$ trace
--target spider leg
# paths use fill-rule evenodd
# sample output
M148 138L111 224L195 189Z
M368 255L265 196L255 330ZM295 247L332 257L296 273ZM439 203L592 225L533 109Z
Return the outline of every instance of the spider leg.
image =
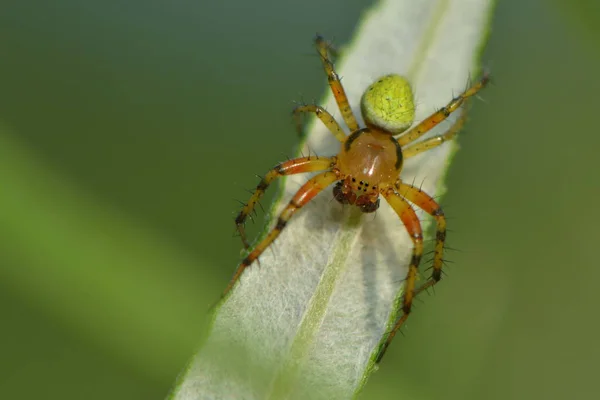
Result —
M490 81L489 74L485 73L481 79L477 83L466 90L458 96L454 98L445 106L422 121L417 125L405 133L397 139L400 145L404 146L414 141L446 119L463 104L466 99L475 95Z
M348 98L342 85L339 77L335 70L332 62L329 57L329 46L323 37L317 35L315 39L315 43L326 73L328 78L328 82L342 116L350 131L356 131L359 127L355 117L349 104Z
M254 262L275 240L279 235L295 212L304 206L325 188L341 178L338 171L325 171L312 178L301 187L278 217L275 227L266 236L242 261L230 282L223 293L222 298L224 298L233 287L240 277L244 270Z
M328 129L340 142L344 142L346 136L344 132L332 115L322 107L317 105L303 105L296 107L293 111L293 116L295 120L298 134L302 137L302 113L314 113L323 123Z
M404 294L402 298L402 314L380 348L376 360L377 364L380 362L388 347L398 331L410 314L413 300L415 295L415 289L418 272L418 268L423 252L423 237L420 222L416 213L409 203L401 195L392 189L389 189L383 192L383 195L402 221L406 228L413 242L413 250L408 272L404 284Z
M464 107L461 112L461 115L448 130L444 134L435 136L420 142L412 143L402 150L404 160L405 159L412 157L418 154L432 149L454 138L463 126L466 120L467 111Z
M446 219L443 210L433 198L420 189L403 183L396 185L398 192L405 198L435 218L436 222L436 242L434 252L433 270L431 275L425 283L416 290L415 295L416 295L434 285L441 279L442 275L444 245L446 237Z
M321 171L329 169L336 163L335 158L330 158L310 156L292 159L279 164L269 171L261 180L257 186L250 199L243 207L235 220L236 226L239 233L245 249L249 248L249 244L247 241L244 226L246 219L253 211L256 205L265 192L272 181L277 178L286 175L290 175L307 172Z

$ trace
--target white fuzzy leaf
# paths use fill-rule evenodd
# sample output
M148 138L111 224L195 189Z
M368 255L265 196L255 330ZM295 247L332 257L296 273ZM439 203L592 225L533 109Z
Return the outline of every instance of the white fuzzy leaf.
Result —
M178 400L219 399L348 399L357 395L372 370L379 343L397 316L397 305L413 244L399 219L383 199L376 214L359 215L349 207L342 208L327 189L295 215L274 245L260 257L260 268L256 263L248 268L226 302L216 311L210 336L175 388L171 398ZM336 65L356 115L360 116L359 101L363 90L379 76L391 73L404 74L413 83L417 104L417 121L444 105L467 85L470 76L479 73L478 59L487 31L493 4L488 0L383 0L365 17L353 43L345 49L343 59ZM431 195L443 193L442 181L455 145L446 144L407 161L401 176L406 183L415 182ZM324 156L339 153L339 143L318 121L312 125L304 150ZM287 178L281 200L274 208L278 211L308 177L304 174ZM339 116L332 96L328 94L325 107ZM455 119L454 115L447 124L442 124L428 135L439 134Z

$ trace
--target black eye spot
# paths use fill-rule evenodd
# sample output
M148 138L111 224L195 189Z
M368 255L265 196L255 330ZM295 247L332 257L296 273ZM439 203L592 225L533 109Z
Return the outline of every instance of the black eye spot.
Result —
M356 179L354 178L352 178L352 182L356 182Z

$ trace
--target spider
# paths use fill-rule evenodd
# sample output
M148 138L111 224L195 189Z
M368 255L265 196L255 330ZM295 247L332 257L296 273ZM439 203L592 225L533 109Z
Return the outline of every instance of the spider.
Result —
M318 105L302 105L295 108L292 114L297 117L309 113L316 115L340 143L340 153L330 157L301 157L282 162L269 171L257 186L250 199L237 216L235 222L245 248L249 248L244 229L246 219L268 187L275 179L282 176L310 172L320 172L309 180L299 189L280 214L274 227L243 259L223 293L223 299L234 286L243 272L275 241L294 214L324 189L333 184L333 197L340 203L358 206L363 213L371 213L378 209L381 195L388 202L404 225L413 242L412 256L404 283L404 293L401 303L402 314L380 348L375 362L379 363L392 340L410 314L413 300L418 294L436 284L441 279L444 245L446 237L446 220L442 209L432 197L417 187L405 183L399 178L404 160L434 148L455 137L465 121L465 113L443 134L418 142L414 142L427 132L445 120L469 98L481 90L489 81L489 76L486 72L480 80L408 131L414 120L415 112L412 89L406 78L395 74L383 76L367 88L361 99L361 111L366 127L360 128L356 120L343 87L331 61L329 45L321 36L316 36L315 43L332 91L343 119L351 132L348 136L330 113ZM432 273L424 283L417 288L418 269L423 252L423 236L420 222L410 202L430 214L436 221L436 233Z

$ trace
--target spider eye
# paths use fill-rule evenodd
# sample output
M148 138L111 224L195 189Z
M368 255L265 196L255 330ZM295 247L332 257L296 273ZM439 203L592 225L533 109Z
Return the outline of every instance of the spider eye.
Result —
M394 134L398 134L409 128L413 123L415 112L414 99L411 86L407 79L399 75L391 74L382 77L368 87L361 99L361 111L366 124L381 128Z

